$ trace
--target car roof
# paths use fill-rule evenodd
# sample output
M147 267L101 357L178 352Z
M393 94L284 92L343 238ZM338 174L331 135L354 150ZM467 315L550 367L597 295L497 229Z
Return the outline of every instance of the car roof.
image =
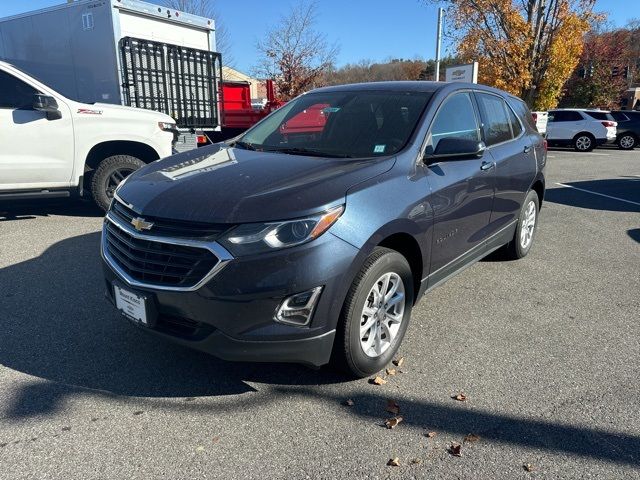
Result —
M593 112L610 113L610 110L605 110L594 108L555 108L548 111L572 111L589 112Z
M401 92L415 92L434 93L446 89L453 91L459 89L471 89L487 91L497 93L503 96L517 98L507 92L483 85L479 84L463 82L446 82L424 81L381 81L377 82L356 83L323 87L312 90L307 93L323 93L327 92L378 91Z

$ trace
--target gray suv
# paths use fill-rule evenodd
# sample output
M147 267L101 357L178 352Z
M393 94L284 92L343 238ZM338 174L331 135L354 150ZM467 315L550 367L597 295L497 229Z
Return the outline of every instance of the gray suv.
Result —
M535 128L530 111L521 100L505 92L471 83L392 82L337 86L315 90L294 99L230 143L217 144L157 161L131 174L119 188L104 221L102 247L107 297L126 318L149 333L231 360L299 362L319 367L332 361L357 377L380 371L394 356L408 327L413 306L427 292L477 260L500 248L508 258L523 258L532 247L545 188L546 144Z

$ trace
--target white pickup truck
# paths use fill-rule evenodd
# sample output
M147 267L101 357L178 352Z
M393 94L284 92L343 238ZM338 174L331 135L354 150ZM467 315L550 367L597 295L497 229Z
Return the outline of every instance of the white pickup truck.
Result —
M171 155L177 132L175 121L168 115L154 111L103 103L88 104L71 101L24 72L5 62L0 62L0 201L23 198L68 196L83 193L83 189L89 190L97 205L106 210L117 186L127 175L149 162Z

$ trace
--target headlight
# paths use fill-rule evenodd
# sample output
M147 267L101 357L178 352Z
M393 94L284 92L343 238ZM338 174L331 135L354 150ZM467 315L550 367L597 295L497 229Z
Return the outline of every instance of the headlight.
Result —
M158 126L160 130L167 131L173 131L177 130L176 124L175 123L165 122L158 122Z
M340 205L319 214L305 218L287 221L240 225L229 232L220 241L231 253L237 256L247 255L299 245L319 237L340 217L344 210L344 205Z

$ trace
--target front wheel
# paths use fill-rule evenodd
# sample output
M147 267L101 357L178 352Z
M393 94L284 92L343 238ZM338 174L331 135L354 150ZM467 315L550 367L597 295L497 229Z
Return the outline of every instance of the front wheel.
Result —
M397 351L406 331L410 319L414 296L412 271L405 257L393 250L378 247L367 259L352 285L345 301L341 316L335 355L337 366L357 377L364 377L380 371L390 362Z
M145 165L143 161L135 157L128 155L117 155L106 158L101 162L93 173L91 179L91 190L93 198L96 204L105 211L108 209L117 187L125 178L138 169Z
M637 145L637 141L636 139L633 135L629 134L625 134L621 136L620 136L617 143L618 143L619 148L625 150L632 150Z
M513 238L511 242L506 245L506 253L509 259L519 259L525 257L529 252L532 246L537 228L537 224L539 209L539 201L537 193L531 189L527 195L522 205L519 216L516 230Z

